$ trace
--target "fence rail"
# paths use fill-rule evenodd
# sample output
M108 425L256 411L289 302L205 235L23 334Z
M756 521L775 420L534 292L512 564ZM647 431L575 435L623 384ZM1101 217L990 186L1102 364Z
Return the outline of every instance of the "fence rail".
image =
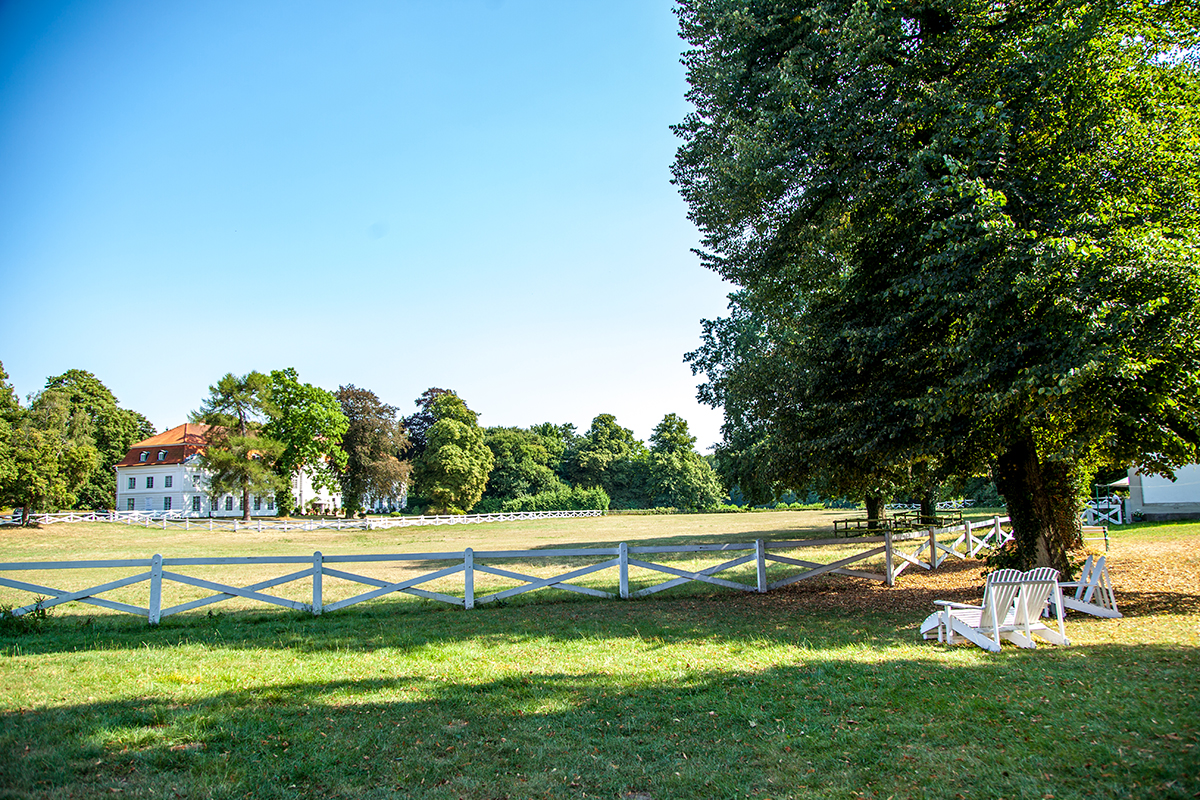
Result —
M244 530L266 531L371 530L419 526L458 525L559 518L597 517L605 514L604 510L568 510L556 511L505 512L487 514L441 515L348 519L286 520L257 518L248 522L235 518L203 517L176 511L77 511L31 514L28 520L43 526L62 522L110 522L168 529L237 531ZM20 512L14 512L11 519L12 524L21 524Z
M164 617L239 598L319 615L398 592L469 609L537 590L558 589L606 599L645 597L694 581L742 591L762 593L828 574L847 575L891 584L910 565L933 570L949 557L971 558L986 546L997 546L1012 537L1003 527L1006 517L932 530L922 534L885 532L878 536L809 540L666 546L630 546L625 542L613 547L504 551L464 551L367 555L259 556L165 558L157 553L152 558L63 562L0 562L0 573L90 570L142 570L82 589L66 589L0 576L0 586L40 595L33 603L7 612L17 616L71 602L80 602L144 617L154 626ZM182 572L186 567L222 567L247 566L292 568L284 574L239 587ZM551 576L536 576L499 565L516 560L548 564L566 559L591 561ZM662 561L662 556L728 553L733 557L703 569L686 569ZM353 564L415 568L424 572L393 581L352 571ZM164 585L172 583L211 592L207 595L164 607ZM143 584L149 589L145 607L100 596ZM294 600L267 591L296 581L311 581L311 600ZM615 591L577 584L578 579L614 568L617 572ZM358 594L326 602L325 576L353 584ZM475 580L481 573L514 582L518 585L478 595ZM461 596L422 585L462 575ZM751 563L756 567L754 583L718 575ZM630 581L630 568L643 570L659 581L633 590ZM827 562L803 557L804 553L829 549L841 556ZM791 573L768 582L768 569L775 564L775 573L792 568Z

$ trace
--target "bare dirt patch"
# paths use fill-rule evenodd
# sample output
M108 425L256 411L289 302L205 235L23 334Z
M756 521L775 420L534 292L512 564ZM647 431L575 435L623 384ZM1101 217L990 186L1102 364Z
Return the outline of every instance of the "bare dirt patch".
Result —
M894 588L866 579L841 576L823 576L762 595L747 597L746 601L848 611L859 609L903 612L932 610L934 599L976 603L982 599L984 562L977 560L947 561L933 572L911 567L899 577ZM1170 541L1115 542L1107 561L1119 609L1127 616L1200 613L1200 536Z

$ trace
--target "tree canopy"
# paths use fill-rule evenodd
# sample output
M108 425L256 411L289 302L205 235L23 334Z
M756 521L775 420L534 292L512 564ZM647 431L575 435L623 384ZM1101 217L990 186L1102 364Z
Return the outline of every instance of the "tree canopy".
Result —
M1078 498L1090 472L1104 463L1135 463L1165 472L1200 456L1200 68L1200 10L1178 3L1011 0L936 0L915 5L868 0L808 0L796 3L684 0L679 10L694 112L682 123L674 177L703 236L702 261L737 285L729 318L706 323L703 345L688 358L709 377L701 397L725 407L724 451L751 484L803 485L815 477L868 492L907 482L914 465L940 476L993 469L1025 558L1069 570L1066 554L1078 543Z
M310 384L301 383L294 368L271 371L268 400L266 406L268 420L263 429L265 435L284 444L284 450L275 463L276 474L289 481L289 485L276 493L277 505L281 514L289 514L294 501L290 487L291 476L302 470L307 474L316 488L332 491L338 487L338 476L347 466L348 457L341 442L350 424L335 394Z
M264 431L270 394L270 377L253 370L244 376L227 374L209 389L209 396L192 416L193 420L209 426L205 435L205 448L200 457L200 464L207 473L207 490L212 500L224 494L240 494L243 519L249 521L251 514L250 494L261 496L273 495L288 483L275 472L275 464L285 450L285 444L267 435Z
M95 508L116 506L115 466L136 442L154 435L154 426L143 416L135 411L118 407L117 397L92 373L72 368L60 376L48 378L45 389L61 392L68 402L68 414L82 413L88 418L90 435L97 454L98 464L76 493L75 504Z
M397 497L407 485L412 465L406 457L410 443L394 406L382 402L374 392L351 385L340 386L336 396L349 423L340 445L347 455L346 467L339 475L343 506L348 517L361 510L364 498L368 496L382 499Z
M430 410L435 420L426 433L427 447L415 463L415 477L419 491L434 502L436 507L449 513L466 513L481 499L494 463L493 454L485 442L485 434L478 424L478 417L456 393L448 392L440 395L431 404Z

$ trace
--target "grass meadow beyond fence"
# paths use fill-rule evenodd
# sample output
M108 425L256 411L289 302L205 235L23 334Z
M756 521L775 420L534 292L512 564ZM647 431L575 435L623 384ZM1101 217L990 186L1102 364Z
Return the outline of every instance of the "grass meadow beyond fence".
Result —
M977 562L950 565L945 575L907 570L892 590L835 575L802 590L755 596L702 586L645 600L617 602L557 593L471 612L412 599L383 600L317 618L285 610L224 610L171 617L153 629L142 620L77 605L0 629L0 798L120 797L257 798L730 798L1193 798L1200 790L1200 587L1200 525L1141 525L1115 532L1110 557L1124 620L1069 617L1071 647L991 653L922 642L916 628L931 607L929 582L955 578L981 587ZM660 542L706 542L827 535L829 522L819 511L780 514L601 518L410 531L248 536L232 542L103 525L0 531L0 561L135 557L152 551L174 556L289 552L364 553ZM1138 562L1182 574L1175 584L1132 590L1120 577Z

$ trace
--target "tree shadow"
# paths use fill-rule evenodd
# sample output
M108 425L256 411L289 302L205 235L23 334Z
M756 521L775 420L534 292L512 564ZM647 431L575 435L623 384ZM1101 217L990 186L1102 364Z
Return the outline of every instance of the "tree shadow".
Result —
M1105 645L1083 653L1060 650L955 660L905 657L849 659L799 648L792 663L738 672L679 664L667 674L629 676L595 668L572 672L500 664L502 674L469 683L446 681L434 671L391 668L380 676L269 683L200 694L180 691L0 714L0 796L11 798L128 795L228 797L621 797L680 798L808 796L977 796L981 784L991 796L1189 796L1198 789L1195 704L1177 691L1196 689L1197 653L1156 646ZM1106 670L1128 664L1155 664L1159 674L1107 682Z

